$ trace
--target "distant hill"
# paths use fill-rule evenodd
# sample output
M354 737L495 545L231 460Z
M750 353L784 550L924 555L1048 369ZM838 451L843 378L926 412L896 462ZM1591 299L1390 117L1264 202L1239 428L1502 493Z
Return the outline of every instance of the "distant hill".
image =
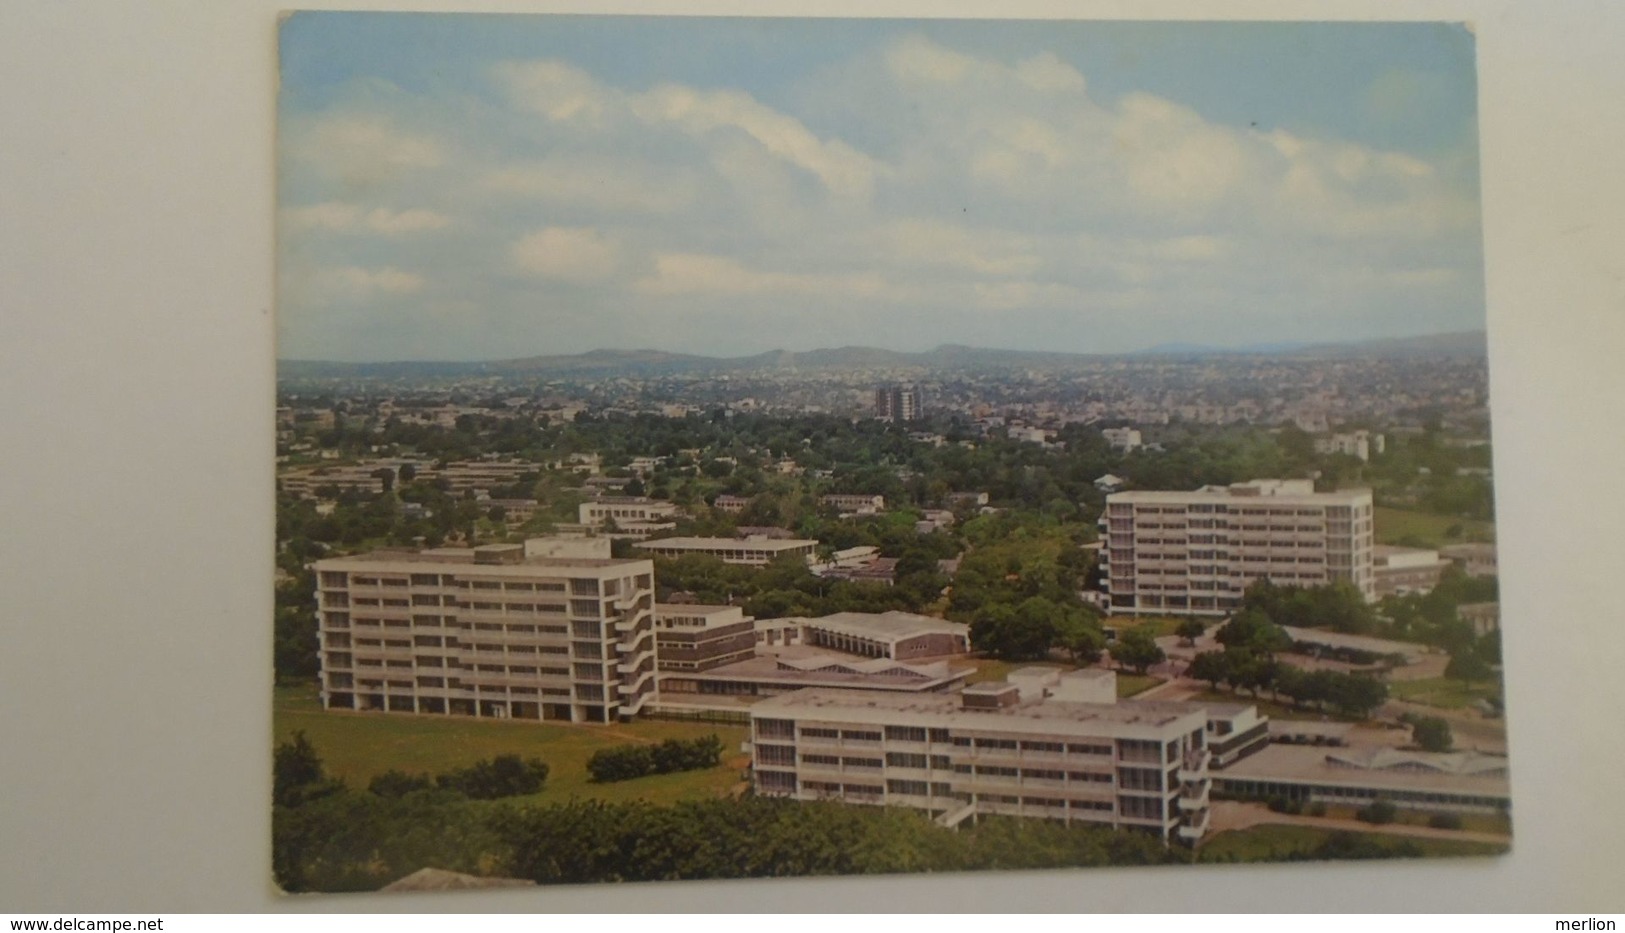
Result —
M1180 343L1162 344L1134 354L1098 354L990 349L947 344L924 352L903 352L870 347L849 346L798 352L780 350L740 357L712 357L655 350L596 350L580 354L536 356L505 360L470 362L409 361L365 363L289 360L278 361L278 378L409 378L463 376L548 376L605 377L620 375L670 375L674 374L918 368L928 370L993 370L1077 367L1106 359L1141 356L1233 356L1352 357L1483 356L1487 350L1483 331L1357 342L1310 345L1278 343L1226 348Z

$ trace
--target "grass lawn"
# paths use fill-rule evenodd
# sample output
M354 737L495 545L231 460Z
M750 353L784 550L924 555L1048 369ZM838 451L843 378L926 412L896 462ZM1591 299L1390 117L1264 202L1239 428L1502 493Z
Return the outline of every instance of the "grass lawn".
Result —
M1378 544L1397 544L1402 538L1411 537L1426 543L1429 548L1472 541L1494 541L1496 528L1492 522L1462 519L1446 515L1378 506L1374 509L1375 539ZM1461 533L1453 538L1445 534L1451 527L1461 525Z
M1478 700L1499 697L1501 693L1501 686L1495 682L1475 682L1470 686L1457 679L1438 677L1407 681L1401 680L1391 681L1389 685L1390 695L1394 698L1431 706L1453 709L1465 708Z
M1331 835L1333 831L1314 827L1266 824L1245 829L1222 832L1202 843L1196 860L1200 862L1231 861L1255 862L1282 860L1295 854L1311 852ZM1357 833L1362 839L1390 849L1397 849L1409 843L1429 857L1450 856L1480 856L1498 854L1507 850L1505 845L1462 840L1407 837L1376 833Z
M525 799L537 802L562 802L574 797L621 801L640 798L658 804L726 795L738 785L749 758L737 750L748 733L741 725L646 720L626 725L573 725L321 710L314 684L276 688L273 715L275 742L286 741L297 729L305 731L329 773L360 789L374 776L387 770L436 774L505 753L542 759L551 768L544 791ZM656 776L609 784L590 784L585 762L598 749L618 745L700 737L715 733L724 741L723 764L714 769Z
M1164 682L1162 679L1146 675L1145 676L1119 672L1116 678L1117 697L1125 698L1134 696Z

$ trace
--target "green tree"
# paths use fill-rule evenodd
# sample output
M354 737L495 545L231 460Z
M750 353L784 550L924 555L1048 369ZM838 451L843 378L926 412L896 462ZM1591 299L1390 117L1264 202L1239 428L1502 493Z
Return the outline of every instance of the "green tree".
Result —
M327 777L320 759L305 733L301 730L296 732L290 741L281 743L275 748L273 758L273 805L279 807L296 807L310 800L330 795L343 790L343 784Z
M1199 619L1192 616L1181 621L1176 629L1176 633L1184 642L1188 646L1194 646L1196 640L1204 634L1207 626Z
M1413 741L1426 752L1447 752L1453 747L1453 735L1448 721L1439 717L1427 717L1414 717L1411 722Z
M1123 633L1111 648L1112 656L1119 664L1132 668L1139 674L1144 675L1150 667L1165 660L1167 654L1156 644L1151 629L1142 625L1129 629Z
M1185 672L1186 676L1208 682L1211 688L1216 690L1221 682L1228 681L1230 673L1227 653L1218 651L1200 652L1195 656Z

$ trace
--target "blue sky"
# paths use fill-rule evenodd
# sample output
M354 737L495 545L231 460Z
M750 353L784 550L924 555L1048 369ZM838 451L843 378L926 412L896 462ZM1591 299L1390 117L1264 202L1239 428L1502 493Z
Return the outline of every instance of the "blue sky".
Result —
M856 344L915 350L946 343L1111 353L1172 341L1221 344L1366 338L1480 328L1483 320L1473 40L1463 27L1441 24L1292 24L750 19L299 13L284 21L279 139L279 357L310 359L482 359L636 346L723 355Z

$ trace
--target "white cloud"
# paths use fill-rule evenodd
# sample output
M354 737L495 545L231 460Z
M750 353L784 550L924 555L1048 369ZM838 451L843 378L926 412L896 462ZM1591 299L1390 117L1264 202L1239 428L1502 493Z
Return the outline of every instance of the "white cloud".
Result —
M873 272L843 273L796 273L753 269L734 258L711 254L667 252L655 255L655 273L636 282L634 288L643 294L655 296L735 296L773 294L812 295L829 298L865 298L873 300L894 300L906 297L910 290L893 287L880 274Z
M438 230L451 224L450 217L425 209L412 209L397 211L381 207L368 210L359 205L343 202L329 201L315 204L288 208L282 212L283 221L290 231L306 231L315 230L342 233L373 233L389 236L394 236Z
M566 63L551 60L503 62L494 67L498 81L505 85L516 102L526 109L536 112L555 122L572 122L593 126L603 126L609 119L616 106L613 92L584 71Z
M430 135L398 130L390 119L378 115L331 114L307 124L291 126L287 151L296 160L353 185L384 183L406 172L438 168L446 162L445 145Z
M699 136L730 129L743 132L776 157L814 175L834 194L851 197L868 197L879 167L876 162L838 139L821 140L799 121L762 104L746 93L731 91L701 91L678 85L663 85L633 99L632 110L645 122L674 124L690 134Z
M326 308L363 305L382 298L407 296L422 291L427 281L422 275L392 266L372 267L353 265L307 267L294 262L285 262L280 276L284 300L312 307Z
M1248 155L1237 133L1207 122L1193 111L1150 94L1130 94L1122 100L1112 138L1120 164L1132 189L1156 209L1200 209L1233 194L1248 170Z
M550 202L577 205L608 211L665 214L676 212L694 203L698 195L698 185L688 172L675 168L642 163L611 157L590 160L556 157L537 162L509 166L496 170L485 178L483 186L500 193L513 194Z
M945 222L921 219L907 219L886 224L877 230L871 255L876 259L912 267L948 268L971 274L1002 277L1032 275L1041 264L1041 260L1028 252L1025 238L1011 234L988 231L975 231Z
M524 273L541 278L577 284L586 284L604 281L615 274L621 264L621 248L617 241L591 228L549 227L526 236L512 245L511 254L514 263Z
M519 106L560 124L605 130L631 119L647 127L670 127L689 137L705 141L727 131L742 132L773 157L816 177L827 190L844 197L863 198L869 195L881 166L840 139L821 139L798 120L759 102L749 94L733 90L702 90L679 84L663 84L642 92L631 93L603 84L581 69L556 61L507 62L497 67L494 74Z

